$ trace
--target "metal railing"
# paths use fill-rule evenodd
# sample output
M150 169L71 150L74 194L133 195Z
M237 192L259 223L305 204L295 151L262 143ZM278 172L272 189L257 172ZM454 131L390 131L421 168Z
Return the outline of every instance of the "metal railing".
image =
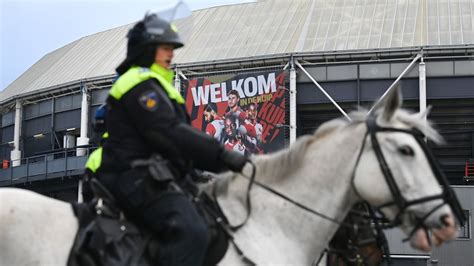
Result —
M464 179L466 182L470 182L474 181L474 159L470 159L466 161L465 166L465 174Z
M92 147L78 147L56 151L24 158L20 159L20 165L16 166L12 166L13 161L9 160L2 163L2 169L0 169L0 186L10 186L23 183L28 183L36 181L67 177L70 176L79 175L83 173L85 164L89 155L96 147ZM86 151L84 155L80 156L76 156L78 148Z

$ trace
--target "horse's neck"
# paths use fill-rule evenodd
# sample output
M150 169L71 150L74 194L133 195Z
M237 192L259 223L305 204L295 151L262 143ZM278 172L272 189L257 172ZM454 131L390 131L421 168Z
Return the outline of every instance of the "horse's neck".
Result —
M296 157L298 161L295 161L295 156L292 156L290 151L285 152L278 156L269 155L257 156L255 162L257 170L256 176L256 180L268 185L283 190L279 190L292 198L296 198L304 202L307 202L310 207L315 205L340 207L339 209L345 209L346 204L353 204L355 199L355 195L352 190L351 183L351 179L352 175L365 131L364 127L358 126L351 129L337 131L322 138L308 141L303 140L302 144L307 146L304 152L303 156ZM246 167L245 174L250 174L251 167Z
M361 145L363 132L359 129L352 132L339 132L333 135L327 136L323 139L307 142L308 147L300 162L293 165L284 165L286 161L280 157L271 155L256 158L255 162L257 169L256 179L294 200L326 216L342 221L345 216L357 199L351 187L351 177L357 155ZM300 242L307 243L308 252L314 252L310 256L322 252L339 226L338 224L305 211L298 207L285 203L292 206L293 210L284 210L292 213L277 219L287 219L287 223L281 220L278 225L283 226L278 230L287 231L293 231L295 226L303 226L302 230L309 230L301 235L294 234L294 238L301 237ZM253 194L262 194L252 203L272 206L278 197L262 190ZM295 217L290 216L302 217L298 220L305 220L312 225L295 224ZM276 205L277 208L286 204ZM245 169L248 175L250 169ZM290 167L288 171L282 169Z

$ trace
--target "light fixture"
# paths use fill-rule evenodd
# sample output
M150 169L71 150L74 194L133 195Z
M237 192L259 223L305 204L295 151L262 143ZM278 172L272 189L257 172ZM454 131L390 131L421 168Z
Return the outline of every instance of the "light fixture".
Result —
M44 134L42 133L37 134L33 135L34 138L40 138L44 137Z
M75 128L70 128L66 129L66 131L73 131L77 129Z

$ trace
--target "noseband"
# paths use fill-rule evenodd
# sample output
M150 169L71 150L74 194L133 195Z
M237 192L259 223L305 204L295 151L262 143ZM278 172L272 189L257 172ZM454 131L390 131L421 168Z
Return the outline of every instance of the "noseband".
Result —
M355 173L360 161L361 156L369 136L383 175L393 197L393 201L381 205L375 208L380 212L383 207L396 206L399 211L394 220L386 227L393 227L401 224L401 216L405 213L407 208L413 205L420 204L426 202L441 199L442 203L434 207L432 210L422 217L414 217L417 221L415 228L412 232L412 234L418 229L422 227L425 220L434 212L446 203L450 206L459 223L464 224L466 219L461 206L454 192L450 186L446 178L440 168L431 150L425 142L423 133L416 129L402 129L390 127L381 127L377 125L375 116L369 116L366 122L367 131L363 139L362 144L352 175L351 183L354 190L359 197L363 199L355 186ZM412 200L408 200L404 198L399 187L396 182L384 156L380 145L376 136L378 132L394 132L405 133L413 136L423 151L437 180L443 189L442 193L436 195L424 197Z

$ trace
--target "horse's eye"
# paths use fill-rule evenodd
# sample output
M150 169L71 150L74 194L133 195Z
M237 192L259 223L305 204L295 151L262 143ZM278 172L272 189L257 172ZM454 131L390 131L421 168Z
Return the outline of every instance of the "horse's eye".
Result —
M404 145L400 147L399 146L398 151L402 154L408 156L414 156L414 152L412 148L411 147L407 145Z

